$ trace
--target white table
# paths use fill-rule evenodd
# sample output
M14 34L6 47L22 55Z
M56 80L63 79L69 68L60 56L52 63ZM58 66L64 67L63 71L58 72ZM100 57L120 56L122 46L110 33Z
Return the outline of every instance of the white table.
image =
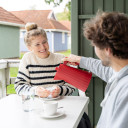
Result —
M59 106L63 106L64 108L65 113L63 116L56 118L48 119L42 118L38 115L40 114L35 114L35 112L24 112L22 108L22 106L21 97L17 95L13 94L14 95L10 95L0 100L0 128L77 128L77 127L82 116L87 107L88 107L89 99L88 97L72 96L64 96L59 99L55 100L58 101ZM42 107L43 101L38 99L39 98L35 98L35 108L38 109L42 109Z

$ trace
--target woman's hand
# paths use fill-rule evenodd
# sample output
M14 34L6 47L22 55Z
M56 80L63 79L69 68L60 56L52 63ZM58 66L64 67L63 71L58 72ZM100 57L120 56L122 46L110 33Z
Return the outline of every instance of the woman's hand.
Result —
M60 93L60 87L56 86L54 90L52 90L51 94L52 98L58 97Z
M45 98L49 96L50 95L50 91L45 89L46 88L41 87L37 87L36 90L36 95L37 95L42 98Z
M74 65L78 65L80 63L81 57L82 56L78 56L76 55L70 54L69 57L66 57L61 60L64 61L68 61L69 64Z

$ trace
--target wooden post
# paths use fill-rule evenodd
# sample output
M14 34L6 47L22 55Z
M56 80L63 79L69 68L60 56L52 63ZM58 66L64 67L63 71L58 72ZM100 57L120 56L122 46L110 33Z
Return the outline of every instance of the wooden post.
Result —
M6 83L6 87L8 85L10 85L10 67L7 67L5 70Z
M4 60L0 60L0 98L7 96L6 95L6 73L5 69L7 68L7 61Z

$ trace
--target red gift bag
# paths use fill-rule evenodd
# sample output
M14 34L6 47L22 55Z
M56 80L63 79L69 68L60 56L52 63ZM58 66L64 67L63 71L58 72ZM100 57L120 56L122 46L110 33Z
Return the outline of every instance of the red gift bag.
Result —
M56 67L57 72L56 73L54 79L55 80L63 80L68 83L81 90L84 92L85 92L89 85L92 75L92 73L90 72L84 71L80 69L74 68L66 65L67 62L64 62L64 64L60 64L59 67Z

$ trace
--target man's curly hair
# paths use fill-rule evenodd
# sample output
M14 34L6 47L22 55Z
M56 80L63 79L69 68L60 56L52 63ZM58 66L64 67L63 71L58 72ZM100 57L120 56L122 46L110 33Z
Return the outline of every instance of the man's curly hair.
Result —
M95 17L88 21L85 21L83 30L84 34L85 37L89 40L95 45L101 49L107 48L107 47L111 48L113 55L114 56L118 58L124 59L128 59L128 18L125 14L116 12L102 12L98 13L97 13L96 17Z

